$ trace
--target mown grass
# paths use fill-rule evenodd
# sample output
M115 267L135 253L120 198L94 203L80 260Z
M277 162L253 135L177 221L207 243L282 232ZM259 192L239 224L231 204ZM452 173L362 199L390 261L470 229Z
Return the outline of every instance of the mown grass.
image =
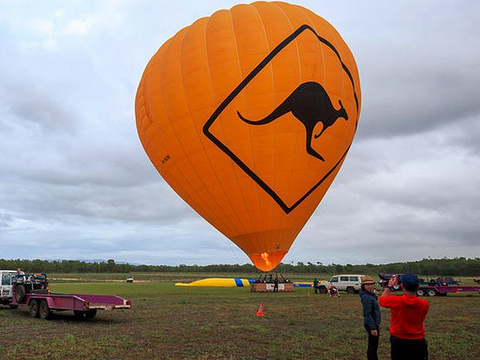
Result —
M97 317L88 321L77 321L70 312L56 313L50 321L29 318L27 309L12 310L0 306L0 347L2 358L18 360L29 359L230 359L321 359L357 360L365 358L366 346L366 334L362 324L362 312L358 295L341 294L341 298L329 298L324 295L314 295L310 289L297 288L294 293L258 294L243 288L209 288L175 287L173 283L164 281L124 283L106 282L109 278L105 276L100 277L101 282L94 282L95 277L89 276L90 282L73 283L51 282L52 290L58 292L113 294L132 299L133 309L98 313ZM480 358L478 343L480 336L480 294L461 294L430 298L431 307L426 324L431 359L476 360ZM379 353L381 359L389 359L388 327L390 314L382 309L383 320ZM263 301L264 317L256 317L259 303ZM172 274L173 281L185 281Z
M257 279L260 275L260 273L239 274L225 273L173 273L169 272L155 273L147 273L139 272L137 273L131 273L127 274L123 273L100 273L102 274L88 273L77 274L75 273L61 273L49 274L50 279L51 277L56 282L68 282L72 281L79 282L99 282L103 281L107 282L116 281L124 281L128 275L133 275L136 280L162 282L190 282L208 277L217 277L232 278L234 277L248 279ZM313 281L313 276L308 274L295 274L287 276L294 281ZM322 274L321 279L328 280L331 276L331 274Z

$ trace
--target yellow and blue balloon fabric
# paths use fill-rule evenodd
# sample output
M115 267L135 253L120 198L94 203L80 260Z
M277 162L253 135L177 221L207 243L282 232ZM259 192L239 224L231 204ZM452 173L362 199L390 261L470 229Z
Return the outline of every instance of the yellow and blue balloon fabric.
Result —
M251 282L255 281L250 279L232 278L207 278L205 279L198 280L191 283L176 283L175 286L182 286L203 287L249 287Z

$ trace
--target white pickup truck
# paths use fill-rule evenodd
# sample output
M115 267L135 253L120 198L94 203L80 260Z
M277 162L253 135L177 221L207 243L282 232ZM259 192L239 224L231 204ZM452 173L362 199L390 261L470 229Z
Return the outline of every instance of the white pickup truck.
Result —
M344 274L340 275L336 275L332 276L328 282L321 282L318 286L320 293L326 293L329 286L332 285L336 287L340 291L345 291L349 294L354 294L359 292L361 288L361 282L364 275L354 274Z
M16 308L18 306L12 304L12 300L13 292L12 288L13 280L16 275L16 270L0 270L0 304L8 305L12 308Z

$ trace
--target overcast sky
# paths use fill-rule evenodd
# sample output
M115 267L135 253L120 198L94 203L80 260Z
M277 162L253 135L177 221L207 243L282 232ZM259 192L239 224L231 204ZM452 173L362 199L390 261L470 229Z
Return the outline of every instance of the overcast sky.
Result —
M239 1L133 1L0 1L0 258L81 259L112 259L134 263L175 265L180 264L251 263L246 255L192 210L164 181L151 164L140 143L135 126L134 103L138 82L149 59L166 40L198 18L235 5ZM300 0L295 2L312 10L336 27L354 54L360 73L362 92L362 110L356 138L342 169L322 202L294 243L284 262L343 263L380 263L460 256L480 257L480 1L340 1Z

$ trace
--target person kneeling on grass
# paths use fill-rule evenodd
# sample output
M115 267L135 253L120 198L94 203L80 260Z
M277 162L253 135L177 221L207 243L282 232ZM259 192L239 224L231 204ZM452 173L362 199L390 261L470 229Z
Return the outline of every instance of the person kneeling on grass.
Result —
M389 280L388 285L380 297L379 302L380 306L390 309L391 317L390 329L391 355L391 360L428 360L428 350L425 336L424 321L429 309L429 302L418 297L416 293L419 286L419 280L417 276L412 274L404 274L399 277L395 277ZM399 285L403 292L403 296L391 296L391 290L394 285Z
M338 297L340 296L338 292L338 290L334 285L330 285L327 290L327 294L331 297L337 296Z

